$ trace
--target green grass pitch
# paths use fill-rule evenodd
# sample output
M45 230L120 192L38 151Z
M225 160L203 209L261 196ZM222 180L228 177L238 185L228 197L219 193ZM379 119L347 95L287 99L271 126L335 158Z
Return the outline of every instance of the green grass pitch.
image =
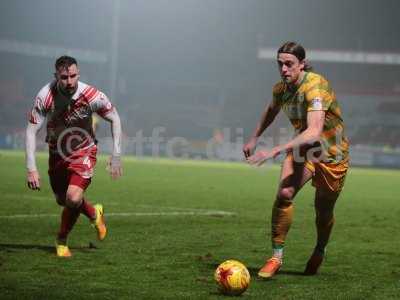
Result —
M47 154L39 154L38 160L42 181L41 192L28 191L26 185L23 153L2 151L0 155L1 180L0 199L0 299L226 299L217 292L213 277L216 266L226 259L237 259L247 266L252 276L250 287L241 297L248 299L400 299L400 195L399 190L400 172L395 170L351 169L336 208L337 221L327 253L327 258L318 276L304 277L301 273L314 245L315 236L313 202L313 189L309 184L297 195L294 222L286 244L284 265L279 275L268 281L257 280L256 273L270 253L269 220L280 169L273 164L257 169L238 163L196 162L124 158L124 175L119 181L111 181L105 169L105 157L100 156L94 179L86 194L92 202L102 202L105 207L109 234L104 242L95 242L95 233L85 217L81 216L69 239L73 254L72 259L60 259L55 256L53 244L58 227L60 210L52 196L47 177Z

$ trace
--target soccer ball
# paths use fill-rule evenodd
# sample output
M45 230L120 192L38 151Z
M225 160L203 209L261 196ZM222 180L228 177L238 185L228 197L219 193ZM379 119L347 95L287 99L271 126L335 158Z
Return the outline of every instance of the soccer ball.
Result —
M248 270L245 265L238 261L234 260L227 260L219 265L216 270L214 274L214 278L217 282L218 288L223 294L228 295L239 295L243 293L248 287L250 283L250 275Z

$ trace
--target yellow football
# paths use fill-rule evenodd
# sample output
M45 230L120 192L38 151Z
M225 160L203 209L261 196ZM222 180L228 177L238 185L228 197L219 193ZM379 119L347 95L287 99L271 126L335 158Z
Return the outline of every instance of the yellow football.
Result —
M248 287L250 283L250 275L248 270L245 265L240 262L236 260L227 260L219 265L216 270L214 274L215 281L217 282L218 288L223 294L228 295L239 295L243 293Z

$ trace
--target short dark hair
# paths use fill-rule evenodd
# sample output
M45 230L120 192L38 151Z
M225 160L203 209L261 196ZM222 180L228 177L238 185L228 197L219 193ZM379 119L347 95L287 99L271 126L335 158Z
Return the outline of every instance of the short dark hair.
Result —
M290 41L285 43L278 49L277 53L278 55L281 53L286 53L294 55L300 61L301 61L305 60L306 56L306 52L303 46L298 43ZM312 70L312 66L306 61L305 62L304 71L308 71Z
M70 56L65 55L58 58L55 63L55 70L57 71L60 69L68 69L72 64L78 65L76 59Z

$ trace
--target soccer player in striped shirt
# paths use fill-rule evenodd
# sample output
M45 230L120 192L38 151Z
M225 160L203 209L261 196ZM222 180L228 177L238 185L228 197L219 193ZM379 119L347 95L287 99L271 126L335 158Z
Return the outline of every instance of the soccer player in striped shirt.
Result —
M319 74L312 72L305 59L306 55L304 48L300 44L293 42L287 42L278 49L277 56L277 61L281 79L273 88L273 100L266 107L257 126L247 144L242 148L248 163L254 165L260 165L269 159L273 159L282 153L285 157L282 166L279 186L272 211L271 232L273 255L260 270L258 275L263 278L270 278L279 270L282 264L284 243L293 218L293 200L298 191L310 180L315 188L315 204L317 239L315 247L303 273L310 276L316 274L324 258L325 251L334 223L334 206L343 187L344 181L348 167L349 157L348 151L349 145L344 130L344 126L340 108L329 82ZM278 145L269 150L261 150L255 151L258 139L274 120L276 116L282 109L287 116L296 131L295 137L285 144Z
M49 150L49 168L48 172L51 186L58 204L64 207L61 216L61 225L56 240L56 252L58 257L71 257L71 252L67 244L67 237L81 213L87 216L97 231L98 240L104 240L107 230L105 224L103 206L100 204L92 205L84 195L85 191L90 184L96 162L97 145L92 125L92 114L96 113L111 124L111 131L113 139L113 150L109 162L109 169L111 176L115 179L121 176L122 172L120 156L121 152L121 122L117 111L104 93L91 86L79 81L79 71L77 61L71 56L62 56L55 61L55 80L44 86L39 92L29 116L29 120L26 131L26 153L27 183L29 188L33 190L40 190L40 178L35 159L36 135L45 122L47 131L46 140Z

